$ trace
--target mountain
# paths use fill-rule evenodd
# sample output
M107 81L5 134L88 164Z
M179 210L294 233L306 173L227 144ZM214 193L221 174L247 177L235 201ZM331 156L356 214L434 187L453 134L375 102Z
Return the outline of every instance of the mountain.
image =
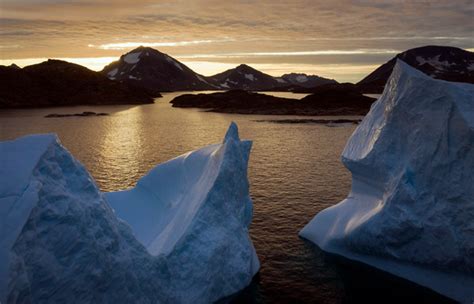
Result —
M243 63L237 67L209 77L202 76L170 56L148 47L139 47L121 56L119 60L104 67L102 73L112 80L128 83L147 89L151 92L198 90L214 90L219 89L226 90L237 89L257 91L279 89L287 91L294 87L298 88L313 87L324 84L338 83L334 80L313 75L299 74L294 73L286 74L281 77L275 77L261 72Z
M237 67L209 77L208 80L221 89L238 89L255 91L264 90L284 85L289 85L286 81L261 72L245 64L242 64Z
M335 80L322 77L315 75L309 75L302 73L291 73L289 74L285 74L281 76L281 79L285 80L288 84L290 84L308 88L311 88L326 84L335 84L339 83Z
M53 106L107 104L134 104L153 103L153 98L143 90L132 86L112 81L101 74L90 70L82 66L59 60L49 60L42 63L20 68L15 65L7 66L0 66L0 108L13 107L36 107Z
M371 93L381 93L398 59L402 60L411 66L434 78L439 79L456 82L474 83L474 53L459 48L444 46L423 46L425 47L414 48L398 54L389 61L378 68L358 83L357 84L364 92Z
M207 82L206 78L196 73L186 66L168 55L148 47L139 47L121 56L119 60L107 65L102 71L109 79L132 84L154 92L190 90L202 90L217 89L214 86Z

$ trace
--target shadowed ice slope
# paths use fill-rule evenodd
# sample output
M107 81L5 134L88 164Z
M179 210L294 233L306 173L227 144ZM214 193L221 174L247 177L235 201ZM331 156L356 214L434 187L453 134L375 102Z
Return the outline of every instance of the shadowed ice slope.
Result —
M435 80L398 60L381 98L375 104L349 140L342 156L343 163L353 173L352 190L348 197L338 204L321 212L300 232L301 236L314 242L324 250L367 263L430 288L442 294L462 302L470 303L474 297L474 100L474 85Z
M232 124L223 143L192 152L156 167L132 190L104 195L100 192L88 172L61 145L55 135L35 135L1 143L0 177L0 302L7 303L210 303L234 293L248 285L260 266L248 234L248 228L252 215L252 203L248 195L247 165L251 143L239 140L236 125ZM143 217L143 224L138 226L132 215ZM108 205L107 196L117 213ZM117 215L129 223L117 219Z

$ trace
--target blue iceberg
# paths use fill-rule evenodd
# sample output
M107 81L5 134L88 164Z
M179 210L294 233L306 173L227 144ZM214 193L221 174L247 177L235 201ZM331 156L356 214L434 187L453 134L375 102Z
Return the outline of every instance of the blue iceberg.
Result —
M338 204L320 212L301 230L300 235L318 245L322 250L365 263L432 289L441 294L461 302L472 303L474 293L474 85L449 82L433 79L399 60L396 65L382 95L348 141L342 156L343 164L352 172L352 188L347 198Z
M259 262L248 233L252 215L252 204L247 177L247 166L251 145L251 141L240 141L236 125L232 124L223 142L188 153L155 167L132 190L102 194L89 173L60 143L55 134L34 135L0 143L0 303L44 302L91 303L210 303L233 294L247 286L259 268Z

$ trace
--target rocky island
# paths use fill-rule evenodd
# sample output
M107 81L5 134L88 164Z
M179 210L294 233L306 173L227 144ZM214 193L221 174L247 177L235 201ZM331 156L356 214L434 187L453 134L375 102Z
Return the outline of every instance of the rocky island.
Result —
M176 97L171 102L174 107L191 108L202 108L214 112L244 114L277 115L365 115L369 110L371 105L375 99L365 96L354 90L329 90L321 89L312 94L305 97L300 100L296 99L284 98L258 93L241 90L234 90L209 94L187 94Z

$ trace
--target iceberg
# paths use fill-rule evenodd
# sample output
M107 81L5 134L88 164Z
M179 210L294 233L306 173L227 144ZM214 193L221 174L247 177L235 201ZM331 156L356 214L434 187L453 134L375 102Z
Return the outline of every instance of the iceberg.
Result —
M300 236L313 242L324 251L362 262L429 288L443 295L463 303L473 303L474 293L474 85L436 80L398 60L381 97L372 106L370 111L348 141L342 155L342 161L352 174L352 187L347 199L318 213L300 232Z
M110 193L101 193L89 173L60 143L56 135L52 134L26 136L15 140L0 143L0 303L40 303L49 302L84 303L211 303L238 292L249 284L259 268L259 262L248 233L252 215L252 204L247 177L247 165L252 142L239 140L237 126L232 123L223 142L194 151L157 166L138 182L135 188L125 191Z

